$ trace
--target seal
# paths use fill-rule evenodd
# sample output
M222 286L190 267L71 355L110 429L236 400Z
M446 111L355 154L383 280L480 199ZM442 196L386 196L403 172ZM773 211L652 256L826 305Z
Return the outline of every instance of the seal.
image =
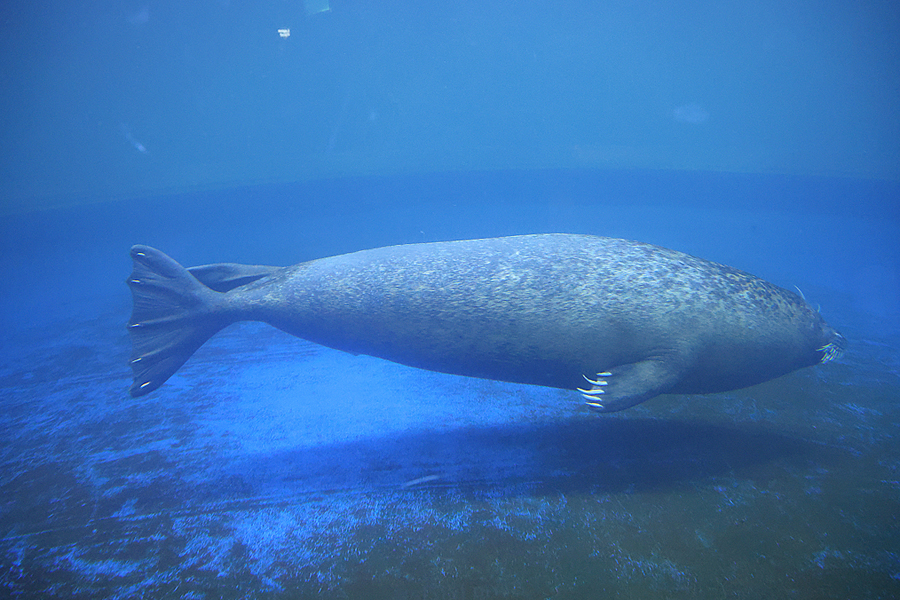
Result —
M133 346L131 395L137 397L157 389L210 337L229 324L244 320L264 321L288 333L339 350L375 356L414 367L454 374L581 391L590 406L605 413L624 409L663 393L711 394L757 384L801 368L831 361L841 354L846 342L801 296L736 269L649 244L618 239L572 234L543 234L383 247L281 267L216 264L186 269L158 250L137 244L131 250L134 267L128 281L135 305L128 326Z

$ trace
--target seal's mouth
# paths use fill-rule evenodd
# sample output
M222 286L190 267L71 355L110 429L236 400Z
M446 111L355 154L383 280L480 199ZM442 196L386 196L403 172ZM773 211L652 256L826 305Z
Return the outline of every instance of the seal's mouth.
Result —
M835 332L834 337L831 342L822 347L817 349L817 351L822 353L820 364L823 364L834 360L840 358L845 350L847 343L845 338L839 333Z

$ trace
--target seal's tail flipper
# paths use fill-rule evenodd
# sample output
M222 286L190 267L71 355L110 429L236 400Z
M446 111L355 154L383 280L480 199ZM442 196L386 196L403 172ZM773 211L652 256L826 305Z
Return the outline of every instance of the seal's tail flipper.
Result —
M134 264L132 273L127 281L133 296L133 311L128 326L133 348L130 363L132 367L134 379L130 392L133 397L141 396L158 388L185 363L190 356L209 338L232 321L227 317L221 294L205 286L178 263L160 251L147 246L135 245L130 252Z
M206 286L218 292L226 292L270 276L276 272L283 270L279 267L225 263L220 263L187 268L188 272Z

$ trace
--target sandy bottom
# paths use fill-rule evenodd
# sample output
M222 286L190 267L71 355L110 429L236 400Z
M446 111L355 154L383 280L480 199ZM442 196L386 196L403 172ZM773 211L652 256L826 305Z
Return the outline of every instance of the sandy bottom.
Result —
M128 598L547 598L900 598L900 446L896 443L900 414L897 358L885 344L857 342L853 353L836 363L809 369L751 389L710 396L666 396L616 415L595 415L571 392L442 375L321 348L256 323L233 326L212 339L166 386L142 399L128 398L127 342L122 315L112 315L59 330L31 332L5 351L0 374L0 595L9 597Z

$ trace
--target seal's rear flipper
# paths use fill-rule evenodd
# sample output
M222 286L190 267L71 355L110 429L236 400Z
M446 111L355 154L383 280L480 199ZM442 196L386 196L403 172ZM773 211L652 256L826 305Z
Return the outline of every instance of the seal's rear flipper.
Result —
M141 396L159 388L209 338L231 322L224 309L223 295L205 286L178 263L163 253L147 246L132 246L133 271L127 281L133 296L133 311L128 326L133 348L130 363L132 367L134 379L130 392L133 397Z
M209 288L219 292L226 292L238 287L246 285L269 275L281 269L280 267L226 263L219 263L187 268L188 272Z
M648 359L642 361L612 367L605 372L598 373L596 379L584 376L590 385L589 389L578 389L586 399L589 406L601 412L616 412L633 406L670 390L678 380L679 372L674 362L663 359Z

